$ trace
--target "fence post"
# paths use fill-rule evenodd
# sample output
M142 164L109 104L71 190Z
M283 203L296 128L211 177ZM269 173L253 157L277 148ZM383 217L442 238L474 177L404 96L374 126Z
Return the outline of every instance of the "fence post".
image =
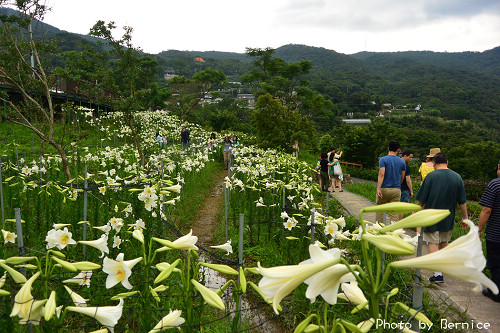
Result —
M421 282L421 276L420 269L416 269L415 273L415 277L413 287L412 308L418 311L422 308L423 304L423 289L424 291L423 285ZM417 252L416 256L419 257L422 255L422 244L423 242L422 235L418 234L418 239ZM413 330L417 332L420 332L420 325L419 321L413 318L411 323L412 327L412 331Z
M16 145L15 149L16 161L16 167L19 172L19 163L18 150Z
M195 185L195 169L193 166L192 175L193 181L193 185ZM192 152L192 160L194 166L194 149Z
M315 211L313 208L311 211L311 244L314 244L315 240L314 241L315 235L315 221L314 223L315 215Z
M383 251L381 251L382 255L381 264L381 271L383 275L385 272L385 252ZM386 225L387 225L387 214L385 213L383 213L383 224Z
M87 181L88 175L87 170L87 166L85 163L84 172L84 199L83 216L83 220L87 222L87 217L88 197L88 179ZM83 241L87 241L87 223L83 223ZM86 258L86 244L83 244L83 260L87 259Z
M244 219L244 214L240 214L239 217L239 241L238 246L239 244L238 259L238 271L241 275L243 270L239 269L243 267L243 251ZM239 312L238 317L238 327L240 326L241 320L241 308L242 298L241 295L238 299L238 306L237 311ZM237 281L241 281L240 279Z
M22 222L21 217L20 208L15 208L14 211L15 211L16 229L17 236L18 252L20 257L23 257L25 253L24 250L23 235L22 226ZM26 272L25 268L21 268L20 271L24 276L26 276Z
M4 209L3 190L2 169L1 171L2 165L1 156L0 158L0 199L1 213L2 225L2 229L6 228L5 227L5 222Z
M329 214L329 199L330 193L328 192L326 192L326 212L325 216L327 216L328 218Z
M182 153L179 153L179 160L180 170L181 178L184 179L183 174L182 157ZM185 182L183 182L181 186L181 198L183 198L184 194L184 186Z
M228 181L224 182L224 198L225 216L225 237L226 243L228 240L228 203L227 186L227 182Z

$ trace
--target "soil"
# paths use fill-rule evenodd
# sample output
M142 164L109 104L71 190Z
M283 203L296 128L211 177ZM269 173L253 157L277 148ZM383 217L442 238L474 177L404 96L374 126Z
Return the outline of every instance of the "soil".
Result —
M219 222L219 212L224 200L224 179L227 175L227 170L225 170L218 175L217 182L210 195L205 201L195 220L191 226L192 230L192 234L198 237L197 245L209 249L210 245L214 245L212 241L212 236ZM243 297L242 302L242 306L243 316L250 320L250 325L257 328L256 330L249 329L249 333L256 331L263 332L282 333L283 331L276 319L268 315L268 311L260 311L258 306L255 306L253 301L247 297ZM205 285L212 290L219 288L227 282L226 277L212 270L208 270L205 277L206 279ZM200 259L209 260L201 252Z
M210 195L205 201L203 206L199 212L192 225L192 234L198 237L198 241L197 244L207 248L212 245L212 236L218 223L218 215L220 206L223 204L224 199L223 195L224 179L227 175L227 170L225 170L219 174L217 182Z

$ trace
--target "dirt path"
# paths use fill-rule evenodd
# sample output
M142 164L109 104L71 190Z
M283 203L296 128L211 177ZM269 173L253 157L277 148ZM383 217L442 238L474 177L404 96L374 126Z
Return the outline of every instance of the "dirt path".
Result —
M212 237L219 221L219 210L224 201L224 179L227 175L227 170L225 170L218 175L217 182L210 195L205 201L202 207L192 225L192 234L198 237L197 245L207 249L213 244ZM246 332L259 332L282 333L283 331L275 318L267 316L264 312L259 311L259 307L254 305L247 297L243 297L241 307L242 315L251 327L255 327L255 329L251 329ZM205 285L209 288L213 290L217 289L224 285L227 281L226 277L212 270L205 270ZM202 253L200 253L200 259L210 262L210 259ZM230 310L235 312L235 309Z
M227 175L227 170L223 170L218 176L217 182L210 195L205 201L203 206L199 212L192 225L192 233L198 237L198 244L207 249L212 244L212 237L218 222L218 214L220 206L222 205L224 200L223 193L224 179Z

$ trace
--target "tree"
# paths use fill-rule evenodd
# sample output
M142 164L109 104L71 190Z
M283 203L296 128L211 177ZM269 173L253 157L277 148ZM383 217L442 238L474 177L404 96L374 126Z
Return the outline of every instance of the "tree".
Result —
M275 50L271 48L262 49L258 48L247 48L246 53L249 56L255 58L252 62L254 69L248 74L243 75L243 81L250 83L255 82L257 86L255 95L258 96L269 93L274 97L279 99L281 103L291 110L297 110L302 100L302 95L298 93L296 87L307 85L306 81L302 80L303 75L307 74L312 67L312 62L304 60L297 63L286 63L282 58L274 57Z
M5 92L0 93L0 99L8 106L4 108L3 116L11 122L25 127L33 131L41 140L53 146L58 152L61 158L63 170L68 181L72 178L66 154L64 148L64 137L55 138L56 113L55 106L52 101L51 91L55 86L48 70L49 66L48 61L54 49L54 43L34 40L31 30L32 23L43 19L47 9L44 1L34 0L20 0L14 1L0 0L0 7L15 7L19 11L19 15L0 15L1 26L0 31L0 82L12 87L12 92L21 95L18 102Z
M192 112L194 108L198 106L201 100L213 89L215 85L224 83L227 80L225 74L220 70L215 70L211 68L207 68L194 74L191 80L182 76L176 77L169 82L174 95L169 104L171 109L178 112L181 117L186 117Z
M158 74L158 62L150 56L142 56L139 49L134 47L132 40L133 28L128 26L123 27L123 34L121 38L114 38L113 33L117 27L113 21L106 23L100 19L90 30L90 35L104 39L107 44L109 51L104 54L97 51L94 47L90 47L81 52L70 52L66 53L67 62L65 67L59 70L59 74L78 82L81 90L88 94L99 103L103 103L111 105L115 111L121 112L124 122L130 129L138 153L142 161L143 154L134 119L134 112L154 108L163 107L165 99L170 96L165 89L160 89L157 84Z
M297 140L301 145L313 143L315 131L310 120L295 110L290 110L281 104L279 100L275 99L269 94L265 94L260 96L257 101L254 112L252 116L252 121L256 129L258 137L260 141L260 145L265 148L279 148L291 152L294 141Z

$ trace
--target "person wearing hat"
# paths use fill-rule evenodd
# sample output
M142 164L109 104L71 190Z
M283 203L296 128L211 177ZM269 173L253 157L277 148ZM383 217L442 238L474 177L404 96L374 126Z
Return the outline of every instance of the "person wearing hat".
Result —
M185 124L183 124L181 125L182 129L181 131L180 138L181 144L183 149L189 147L190 135L190 131L187 129Z
M420 175L421 173L422 181L423 181L427 175L428 174L433 171L434 171L434 165L432 161L433 157L438 153L441 153L440 148L431 148L430 151L429 155L426 156L426 161L422 163L422 164L419 169Z

